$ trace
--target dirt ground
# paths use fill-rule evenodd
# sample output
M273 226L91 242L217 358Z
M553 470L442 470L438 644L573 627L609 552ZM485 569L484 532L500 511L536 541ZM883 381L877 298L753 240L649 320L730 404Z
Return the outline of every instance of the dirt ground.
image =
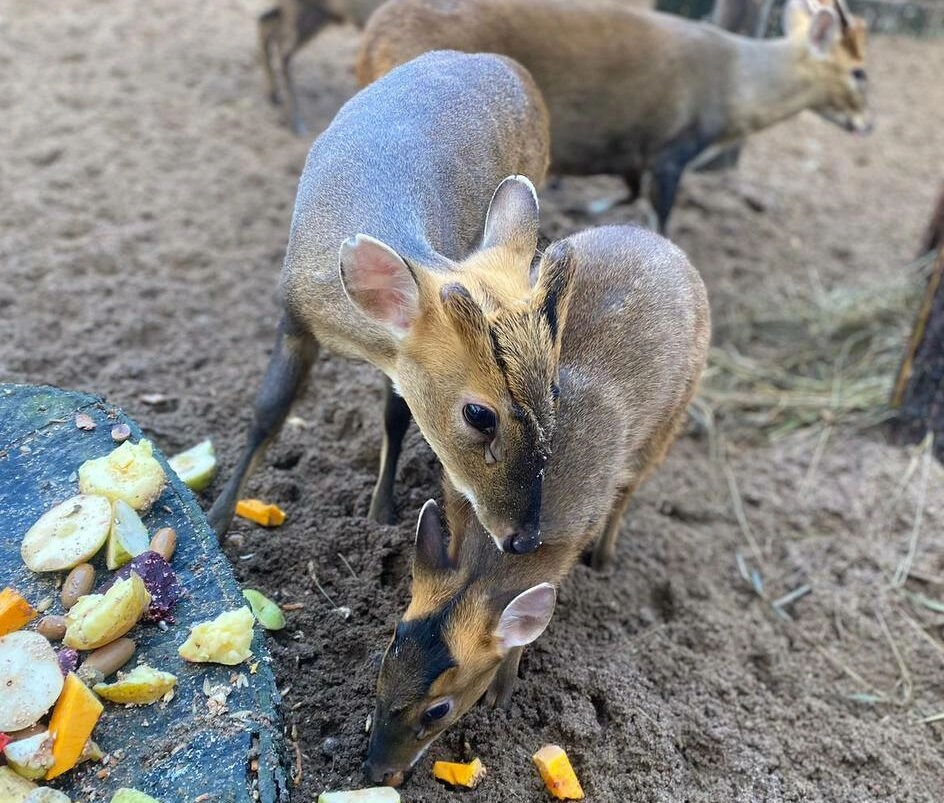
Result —
M434 746L402 793L405 801L546 799L528 756L547 741L566 747L592 801L940 801L944 723L918 722L944 710L942 615L912 603L891 581L908 548L916 511L924 511L908 591L940 600L944 591L944 470L885 442L882 431L837 429L815 461L816 437L803 430L775 441L725 434L725 423L710 437L694 426L631 506L614 569L602 576L580 565L563 586L555 621L526 657L510 711L477 710ZM0 0L0 378L100 392L135 416L168 454L212 436L226 474L236 458L271 344L277 315L273 294L307 141L289 134L263 96L252 13L241 2ZM237 521L225 546L240 579L300 608L271 643L290 735L297 728L302 777L293 799L310 802L322 789L358 786L378 660L409 591L409 548L416 512L438 490L436 461L413 429L398 483L399 527L374 526L365 519L379 445L381 379L372 369L324 356L315 368L312 387L249 490L288 509L288 523L273 533ZM879 127L871 138L856 139L807 114L753 139L738 172L687 177L672 233L703 273L713 303L716 344L736 339L744 308L773 310L819 290L880 284L911 259L940 183L944 134L937 111L944 107L944 49L939 41L875 40L869 63ZM302 53L296 64L303 114L315 135L355 88L351 69L357 31L335 27ZM554 238L587 224L562 211L576 200L619 191L617 181L567 180L543 193L543 233ZM430 758L457 759L479 755L490 775L474 793L449 793L429 777ZM761 574L769 600L807 583L813 591L789 607L792 621L780 620L738 572L737 554ZM605 221L632 220L637 211L620 207ZM154 392L168 397L156 406L141 399Z

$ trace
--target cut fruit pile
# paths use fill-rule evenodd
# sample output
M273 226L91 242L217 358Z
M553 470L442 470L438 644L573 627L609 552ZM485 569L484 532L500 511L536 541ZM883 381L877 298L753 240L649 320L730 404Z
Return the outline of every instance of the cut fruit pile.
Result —
M12 587L0 590L0 688L4 689L0 715L0 803L68 802L68 796L35 782L54 779L86 760L100 760L104 755L92 739L93 730L105 710L102 700L119 705L148 705L171 702L178 679L168 671L142 663L120 672L134 657L137 642L127 637L140 623L157 622L165 629L174 622L172 610L184 591L171 565L177 533L165 527L151 535L143 519L166 485L166 477L147 440L134 444L127 440L108 454L85 462L78 468L79 494L53 507L29 528L21 542L21 557L34 572L64 572L60 594L61 611L54 610L50 599L35 607ZM249 659L255 618L270 630L285 624L280 607L254 590L247 596L256 615L244 606L195 626L178 651L185 660L233 665ZM212 478L216 463L208 441L174 459L176 472L189 487L204 487ZM119 789L112 803L160 803L135 789ZM101 551L111 576L99 579L91 560Z

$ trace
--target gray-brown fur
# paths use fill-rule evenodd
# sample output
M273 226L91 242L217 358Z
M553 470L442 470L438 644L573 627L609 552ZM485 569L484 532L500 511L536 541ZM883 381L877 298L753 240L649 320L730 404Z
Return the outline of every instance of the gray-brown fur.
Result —
M557 587L586 549L596 542L595 564L608 562L631 492L660 464L680 428L705 363L710 333L709 305L701 278L680 250L659 236L640 228L610 227L588 230L550 247L541 265L559 263L563 251L573 262L572 294L562 332L557 422L546 474L541 517L544 544L532 554L511 556L497 551L464 499L446 487L445 512L451 533L446 560L422 527L418 530L411 604L403 617L402 645L395 639L384 660L378 683L378 698L366 769L374 782L399 778L438 734L455 721L491 686L488 699L505 704L510 693L522 647L503 650L495 634L503 608L521 593L546 583ZM419 740L415 737L418 716L443 697L454 701L451 715ZM442 673L430 682L429 667L434 661Z
M806 109L814 109L847 127L868 128L864 85L852 73L864 66L864 22L844 12L844 0L826 7L841 34L822 57L811 52L801 12L812 14L820 8L816 0L790 0L790 36L763 41L728 33L714 26L602 0L465 0L449 3L438 0L391 0L373 16L366 27L358 63L358 79L364 84L425 50L446 47L472 52L500 52L517 60L531 72L546 99L551 116L552 171L567 174L611 173L624 176L634 195L645 177L651 177L648 194L664 231L682 169L710 146L730 143Z
M349 23L363 29L370 15L384 0L279 0L278 5L261 14L258 19L259 51L260 62L265 73L272 102L284 104L287 123L300 135L304 128L298 109L297 94L291 69L291 61L296 51L327 25Z
M370 362L385 372L393 384L425 387L433 384L413 362L409 378L400 375L402 344L390 331L367 317L346 294L339 269L339 247L355 235L371 235L398 253L424 288L448 281L479 251L487 209L497 186L509 175L522 174L541 184L548 162L547 114L534 83L520 66L501 56L441 52L428 54L360 92L340 110L330 127L313 143L299 186L281 281L283 320L273 356L261 389L246 451L209 516L219 534L228 527L241 487L269 441L277 433L295 396L299 393L320 343L344 355ZM372 516L387 520L392 514L392 488L397 442L411 417L403 400L389 394L381 480L376 488ZM425 434L440 433L432 444L448 470L451 461L436 446L449 440L427 416L423 406L413 412ZM514 255L525 273L535 251L533 242ZM437 321L434 298L421 297L424 312ZM485 258L497 259L508 250L499 246L484 250Z

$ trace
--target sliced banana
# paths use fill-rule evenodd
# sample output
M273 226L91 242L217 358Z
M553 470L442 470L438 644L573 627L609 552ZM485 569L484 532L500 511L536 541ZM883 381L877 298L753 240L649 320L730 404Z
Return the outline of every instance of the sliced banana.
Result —
M78 473L80 490L84 493L98 494L114 501L121 499L138 511L146 511L161 494L166 480L163 468L153 456L152 444L147 440L141 440L137 445L127 441L105 456L87 461L80 466Z
M111 505L108 499L96 495L80 494L61 503L45 513L27 532L21 545L21 556L28 567L35 572L54 571L68 569L88 560L101 548L107 538L111 523Z
M0 688L2 692L2 704L0 708L0 732L10 732L23 729L34 724L52 707L61 692L64 682L55 652L47 639L33 631L17 631L0 638Z

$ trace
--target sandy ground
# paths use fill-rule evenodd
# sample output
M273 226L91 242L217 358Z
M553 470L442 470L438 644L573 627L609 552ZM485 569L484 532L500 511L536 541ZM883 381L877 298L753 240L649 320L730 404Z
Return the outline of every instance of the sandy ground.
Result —
M913 566L931 581L909 580L908 590L941 599L944 570L944 471L935 465L908 472L912 451L887 445L881 431L838 431L811 472L815 439L802 432L775 442L729 437L726 450L695 428L677 444L664 469L640 491L626 522L615 567L602 576L580 565L563 586L555 621L522 663L522 675L510 711L477 710L431 749L430 758L482 757L490 776L467 800L526 801L545 799L528 755L548 740L567 747L591 801L939 801L944 725L917 722L943 710L941 617L889 589L922 501L924 517ZM286 132L263 97L252 17L241 2L0 1L0 378L101 392L133 414L168 453L212 436L225 473L235 461L278 316L273 295L306 142ZM358 785L376 669L395 618L407 601L411 530L420 503L437 492L436 462L414 429L409 436L396 498L404 519L397 528L370 524L365 517L377 456L381 381L373 370L325 356L315 367L312 388L249 489L289 510L289 523L273 534L237 522L226 544L240 579L288 603L303 603L271 643L290 732L297 728L302 774L294 799L308 802L323 789ZM940 183L944 132L933 116L944 104L944 49L939 42L879 39L869 60L880 127L871 139L855 139L806 114L754 139L737 173L690 176L684 186L672 233L703 273L713 302L717 344L734 339L745 308L775 310L816 290L881 283L911 259ZM353 90L354 29L333 29L302 53L296 66L303 113L315 135ZM568 180L544 193L543 233L556 237L586 224L562 211L576 200L618 191L617 181ZM813 588L782 622L738 574L736 553L762 573L770 599L806 582ZM429 778L427 759L402 793L408 802L458 799ZM747 529L738 522L729 479L738 487ZM638 212L620 207L603 220L631 220ZM141 401L150 392L168 397L156 407Z

